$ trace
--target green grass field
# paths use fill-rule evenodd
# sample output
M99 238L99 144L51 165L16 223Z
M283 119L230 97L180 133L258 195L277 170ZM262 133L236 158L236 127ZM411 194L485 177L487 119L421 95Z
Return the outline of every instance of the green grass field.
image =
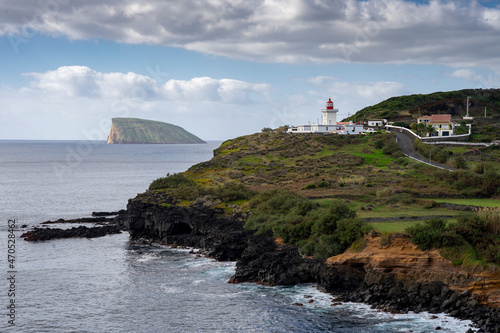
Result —
M500 200L496 199L434 199L432 200L441 203L448 203L466 205L472 205L482 207L500 207Z
M382 233L396 233L394 232L404 233L406 228L407 228L416 224L423 221L407 221L405 222L382 222L370 223L370 226L376 231Z
M407 228L414 225L418 223L422 223L426 220L419 220L415 221L406 221L376 222L370 223L374 230L381 233L396 233L394 232L404 233ZM453 223L457 221L457 219L447 219L448 223Z

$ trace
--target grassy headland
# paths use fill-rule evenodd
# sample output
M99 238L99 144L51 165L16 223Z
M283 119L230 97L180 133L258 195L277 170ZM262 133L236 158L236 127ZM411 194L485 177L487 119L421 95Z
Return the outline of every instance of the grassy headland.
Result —
M168 175L153 182L150 187L150 191L166 192L183 206L202 202L220 210L224 214L236 216L244 223L245 227L258 233L271 233L280 241L298 245L303 254L324 258L341 253L355 241L356 246L362 248L361 236L372 228L385 232L403 231L409 226L408 232L417 235L419 230L414 221L393 222L394 218L407 217L424 219L445 216L449 219L444 225L459 223L459 229L446 229L440 224L436 233L445 235L454 232L454 244L437 241L430 246L447 246L448 256L458 263L465 261L455 256L461 251L448 249L467 246L475 251L472 257L478 261L498 262L500 246L497 234L491 248L468 238L465 230L472 230L469 224L487 223L477 222L477 215L460 217L458 212L439 207L433 198L494 198L500 196L500 179L497 163L483 174L477 170L444 171L410 160L403 156L393 135L389 133L376 133L364 136L322 135L292 135L280 132L266 132L241 137L227 141L214 151L214 157L209 161L195 165L182 174ZM362 218L382 218L379 225L363 222ZM484 227L481 232L489 232Z

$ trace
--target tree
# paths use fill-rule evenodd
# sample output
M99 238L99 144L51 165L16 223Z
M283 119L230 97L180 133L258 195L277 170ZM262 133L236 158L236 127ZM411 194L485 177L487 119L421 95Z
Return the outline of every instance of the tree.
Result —
M416 126L417 134L420 136L424 136L426 132L426 127L425 123L418 123Z
M434 129L433 125L428 124L428 125L425 126L425 132L428 134L430 135L428 136L432 136L433 131L434 133Z

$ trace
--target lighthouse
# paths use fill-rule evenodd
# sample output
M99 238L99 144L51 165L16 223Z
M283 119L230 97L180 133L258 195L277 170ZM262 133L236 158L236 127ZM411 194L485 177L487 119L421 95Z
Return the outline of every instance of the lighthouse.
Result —
M338 109L334 109L334 105L330 97L329 99L326 103L326 109L321 110L323 114L322 119L322 125L335 125L337 124L336 115L339 110Z

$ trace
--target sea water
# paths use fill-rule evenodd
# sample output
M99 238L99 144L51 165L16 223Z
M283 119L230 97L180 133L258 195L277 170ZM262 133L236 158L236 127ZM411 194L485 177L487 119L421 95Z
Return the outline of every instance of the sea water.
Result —
M376 311L363 304L353 303L332 306L333 296L319 291L311 284L284 287L267 287L249 283L235 284L226 283L235 270L234 262L220 262L190 254L188 250L171 249L164 246L130 244L127 233L91 239L62 239L33 243L24 241L19 237L23 230L9 230L9 220L15 220L17 227L26 224L29 228L49 219L87 217L93 211L114 211L125 208L128 199L145 190L152 180L167 174L184 171L194 164L210 159L220 142L212 142L202 145L109 145L96 141L0 141L0 197L2 201L0 216L0 243L2 276L0 282L0 332L286 332L433 332L439 326L442 332L466 332L471 322L458 320L441 314L436 316L426 313L399 315ZM9 241L13 236L16 244L9 263Z

